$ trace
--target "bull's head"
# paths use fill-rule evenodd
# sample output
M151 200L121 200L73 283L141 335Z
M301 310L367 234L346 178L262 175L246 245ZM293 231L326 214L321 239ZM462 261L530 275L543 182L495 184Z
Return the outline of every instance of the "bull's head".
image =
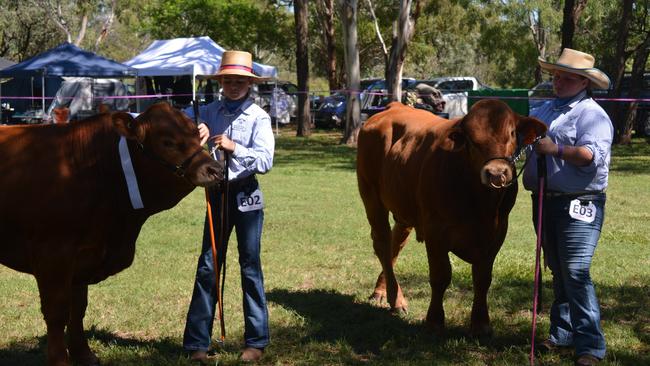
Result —
M547 128L545 124L534 118L521 116L512 111L508 105L498 100L482 100L472 106L468 114L450 131L443 144L443 149L458 152L463 151L467 154L474 171L479 172L481 183L489 187L498 189L507 187L516 179L515 164L515 155L519 146L527 145L533 143L536 137L544 134Z
M224 163L213 160L201 146L197 126L183 113L173 108L166 103L159 103L150 107L135 119L127 113L119 112L112 115L113 124L118 133L126 138L137 141L145 154L171 170L177 175L184 178L195 186L211 186L224 180Z

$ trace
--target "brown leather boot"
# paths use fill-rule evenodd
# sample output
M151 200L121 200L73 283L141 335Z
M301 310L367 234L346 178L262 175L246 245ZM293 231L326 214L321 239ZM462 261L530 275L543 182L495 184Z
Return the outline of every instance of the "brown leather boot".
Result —
M262 357L264 351L261 349L256 348L252 347L246 347L242 352L240 358L241 361L246 362L255 362L259 361Z
M210 363L210 359L207 352L206 351L196 350L191 353L190 358L191 361L198 362L202 365L207 365Z
M589 354L585 354L580 356L579 357L575 362L575 366L591 366L596 365L601 361L597 358Z

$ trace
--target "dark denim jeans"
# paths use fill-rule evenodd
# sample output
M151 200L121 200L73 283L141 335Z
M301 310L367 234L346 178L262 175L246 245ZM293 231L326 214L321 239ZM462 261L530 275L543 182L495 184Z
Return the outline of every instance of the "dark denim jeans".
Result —
M260 245L264 215L263 210L240 212L237 208L235 200L237 193L243 189L248 190L258 188L257 180L251 180L251 184L244 187L232 186L229 193L229 223L228 238L234 226L236 232L243 297L243 307L245 327L244 336L246 346L264 349L269 343L268 314L260 256ZM202 250L198 262L193 294L188 312L183 342L183 348L190 351L197 350L207 351L210 347L215 314L216 294L215 278L208 222L206 217L204 229ZM220 195L214 193L212 203L215 235L218 241L218 224ZM219 264L223 261L220 255Z
M547 197L544 203L545 219L543 225L543 245L545 258L553 274L553 288L555 297L550 312L550 340L557 345L575 347L576 356L589 354L603 360L606 350L605 339L600 323L600 310L593 283L590 276L590 267L600 234L603 222L606 196L602 193L596 195ZM569 203L576 198L585 204L592 202L597 210L594 221L589 223L572 218L569 214ZM533 218L535 226L537 225L537 197L533 196Z

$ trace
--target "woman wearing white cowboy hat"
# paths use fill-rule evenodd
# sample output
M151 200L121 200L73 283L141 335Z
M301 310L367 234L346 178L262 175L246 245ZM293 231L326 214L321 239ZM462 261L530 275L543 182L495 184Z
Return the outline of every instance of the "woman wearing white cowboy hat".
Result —
M551 324L549 338L537 347L541 351L551 351L558 347L574 347L576 356L576 365L594 365L604 358L606 349L605 340L600 323L600 307L590 275L590 267L603 223L613 131L613 126L607 114L589 95L591 88L607 89L610 83L606 74L594 67L594 56L565 47L556 63L551 63L539 58L539 64L543 70L551 73L555 98L532 110L531 115L545 122L548 127L547 136L540 140L528 157L523 180L525 188L533 192L533 222L537 223L537 178L536 155L545 155L547 170L547 184L544 203L543 245L546 261L552 272L553 278L554 299L550 312Z
M240 357L244 361L256 361L260 359L264 349L269 343L268 314L260 256L261 236L264 216L262 195L255 174L264 174L272 168L275 142L269 115L249 98L249 91L252 84L262 79L253 73L251 53L239 51L225 51L218 72L214 77L222 86L224 98L199 108L200 121L198 128L202 143L208 142L210 148L216 148L229 153L228 226L225 244L234 226L237 240L243 297L245 347ZM188 312L183 342L183 348L191 353L191 359L204 364L210 362L207 353L210 348L216 300L215 283L216 279L213 266L209 225L207 218L204 227L202 251L198 262L193 294ZM212 217L220 217L218 205L212 205ZM220 202L219 193L212 191L212 202ZM190 107L186 112L191 118L195 116ZM218 258L219 262L223 263L224 258ZM215 226L214 233L219 232Z

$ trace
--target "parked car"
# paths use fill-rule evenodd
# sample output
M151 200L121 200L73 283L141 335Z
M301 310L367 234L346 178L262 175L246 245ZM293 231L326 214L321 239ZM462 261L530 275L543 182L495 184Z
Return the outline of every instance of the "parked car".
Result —
M347 102L347 93L342 92L338 92L329 96L321 98L313 103L314 115L314 123L317 128L332 128L334 127L343 128L344 126L343 120L345 119ZM361 80L359 89L361 90L360 100L363 100L364 93L370 85L372 85L382 79L372 78Z
M467 92L471 90L478 90L490 88L474 77L468 76L455 76L453 77L439 77L428 80L422 80L420 81L440 90L444 94Z
M268 111L272 118L276 118L281 123L289 123L291 119L295 119L297 111L298 95L298 87L293 83L286 81L266 81L253 86L253 96L256 104Z

